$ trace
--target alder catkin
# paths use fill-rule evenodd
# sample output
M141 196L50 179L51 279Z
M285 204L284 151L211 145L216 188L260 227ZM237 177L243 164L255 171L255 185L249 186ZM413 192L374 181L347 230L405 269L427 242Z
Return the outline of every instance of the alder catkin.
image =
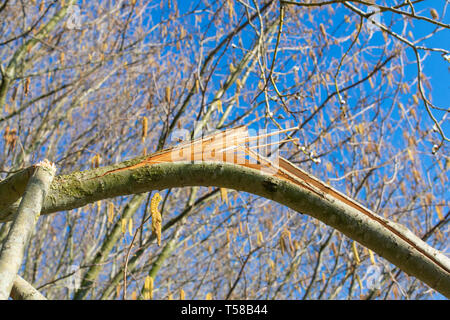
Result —
M92 167L94 168L98 168L100 164L101 159L99 154L97 154L92 158L91 162L92 160Z
M162 199L159 193L155 193L151 200L150 206L152 218L152 232L155 236L156 234L158 246L162 245L161 244L161 234L162 218L161 214L158 209L159 204Z
M436 10L434 9L432 9L431 8L430 13L434 20L435 18L436 20L439 19L439 16Z
M170 104L171 100L171 89L168 85L165 89L165 98L167 103Z
M352 243L352 249L354 256L354 257L356 264L360 264L361 261L360 260L358 252L356 247L356 243L354 240Z
M131 217L128 222L128 231L131 237L133 234L133 220Z
M29 92L30 80L29 76L27 79L26 77L24 88L24 95L27 96Z
M113 223L114 217L114 204L113 202L109 202L108 204L107 211L108 221L109 223Z
M153 295L154 281L152 277L148 276L147 276L145 280L144 286L144 290L143 295L144 295L144 299L148 300L152 300L153 299Z
M145 138L147 137L148 127L148 121L147 117L143 117L142 122L142 135L141 133L142 138L142 142L145 142Z
M257 234L257 245L260 246L261 246L264 241L263 236L261 231L260 230Z
M185 293L183 289L180 289L180 300L185 300Z
M220 192L222 201L227 204L228 204L228 198L227 189L225 188L220 188Z
M200 80L196 79L195 84L195 92L197 95L200 91L200 86L199 81Z

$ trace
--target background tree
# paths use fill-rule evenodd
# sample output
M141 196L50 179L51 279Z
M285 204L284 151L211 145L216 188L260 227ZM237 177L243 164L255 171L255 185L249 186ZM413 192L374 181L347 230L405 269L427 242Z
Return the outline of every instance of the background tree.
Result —
M0 164L4 179L44 158L55 162L61 174L112 164L174 145L173 132L185 128L194 136L217 129L222 130L244 124L256 129L300 127L286 137L292 142L280 144L279 152L286 158L385 217L404 225L441 252L448 252L448 171L450 164L448 153L448 75L441 71L448 68L449 50L441 47L448 37L447 2L415 1L342 1L98 1L4 1L0 5L1 109L0 126L3 136ZM40 217L26 251L20 275L48 298L132 298L144 297L153 278L153 298L214 298L269 299L436 298L442 296L358 244L315 219L248 193L193 187L161 190L162 246L156 244L149 221L151 193L102 200L83 207ZM368 271L372 264L381 275L378 288L372 285ZM11 222L1 224L0 239L6 238ZM81 279L80 287L67 285L75 277ZM123 283L126 266L126 293Z

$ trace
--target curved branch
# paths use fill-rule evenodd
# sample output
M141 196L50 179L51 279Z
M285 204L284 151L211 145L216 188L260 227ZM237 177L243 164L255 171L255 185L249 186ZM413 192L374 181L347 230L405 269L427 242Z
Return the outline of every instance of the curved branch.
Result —
M240 165L221 162L166 162L142 165L149 156L134 159L111 166L55 177L42 208L42 214L77 208L102 199L176 187L199 186L215 186L247 192L270 199L301 213L307 214L336 229L387 259L408 274L417 278L444 295L450 298L450 259L427 244L405 227L375 214L364 208L366 213L350 203L324 192L317 192L307 187L303 187L283 178L271 175L265 172ZM0 221L7 221L13 218L17 202L8 208L0 212Z

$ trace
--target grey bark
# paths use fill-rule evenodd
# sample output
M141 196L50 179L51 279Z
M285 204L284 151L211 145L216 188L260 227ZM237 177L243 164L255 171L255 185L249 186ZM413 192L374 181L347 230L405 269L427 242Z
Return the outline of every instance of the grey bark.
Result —
M52 163L45 161L34 166L34 171L28 182L25 192L18 207L17 214L6 239L2 247L0 255L0 299L6 300L10 295L11 290L22 262L25 248L34 227L39 216L46 194L53 179L56 169Z
M417 278L444 295L450 298L450 259L440 252L427 244L405 227L374 214L378 219L371 218L362 212L341 201L326 194L321 195L287 181L260 171L237 165L220 162L201 162L197 163L187 162L163 163L141 166L131 170L111 171L140 163L146 158L142 157L115 165L56 177L45 200L42 212L49 213L76 208L102 199L176 187L199 186L217 186L252 193L275 201L301 213L307 214L336 229L370 249L397 266L408 274ZM0 212L0 217L4 222L13 218L14 205Z
M17 275L12 288L10 296L13 300L47 300L45 296L44 296L25 280L19 276Z

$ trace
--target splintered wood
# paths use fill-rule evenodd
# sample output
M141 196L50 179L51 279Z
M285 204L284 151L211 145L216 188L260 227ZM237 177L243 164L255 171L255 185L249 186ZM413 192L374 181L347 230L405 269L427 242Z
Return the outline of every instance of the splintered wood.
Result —
M340 192L299 168L278 154L276 149L270 148L266 155L262 154L264 147L278 144L272 141L267 143L267 137L273 137L280 144L286 140L277 140L279 134L298 129L291 128L253 136L249 136L249 130L245 125L236 128L217 133L206 137L184 143L174 148L162 151L151 156L133 167L169 162L179 162L192 161L196 162L207 161L215 161L229 163L257 170L287 181L311 192L323 198L333 201L338 200L351 207L371 219L376 221L386 229L395 234L445 270L449 270L427 252L417 245L413 240L406 236L394 225Z
M111 173L164 163L187 162L217 162L233 164L252 169L258 170L264 174L270 175L289 182L322 198L332 201L338 200L378 223L384 228L401 238L415 249L445 270L450 272L444 265L421 247L417 245L413 239L403 234L399 227L364 207L355 201L297 167L286 159L278 155L278 150L277 146L288 140L277 140L280 134L298 129L292 128L251 136L246 125L235 128L183 143L175 147L161 151L146 158L137 164L108 171L92 179L98 178ZM224 191L222 189L222 198L225 199ZM154 231L157 235L157 228L155 224ZM155 218L157 224L159 219ZM267 146L275 146L270 148Z

